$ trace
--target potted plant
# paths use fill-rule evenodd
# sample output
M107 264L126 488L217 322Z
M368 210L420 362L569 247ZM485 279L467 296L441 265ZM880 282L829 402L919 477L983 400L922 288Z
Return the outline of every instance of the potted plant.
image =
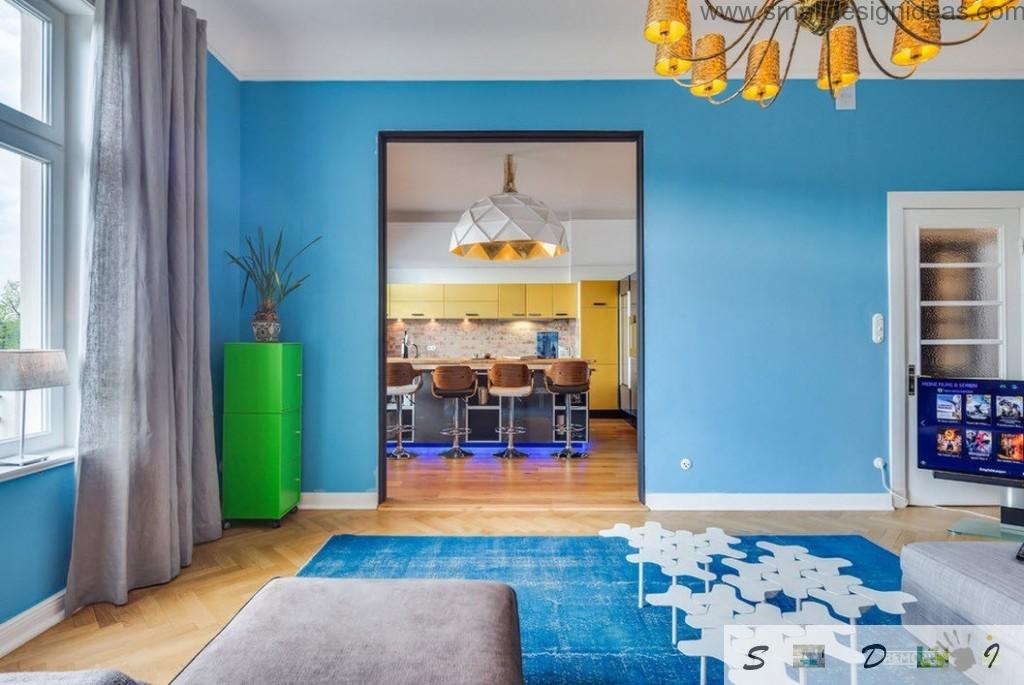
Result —
M242 293L242 306L244 307L249 284L253 285L257 298L257 310L252 321L253 334L257 342L278 342L281 326L276 309L287 297L305 282L309 273L295 280L291 267L296 258L323 237L319 235L300 249L280 267L283 235L283 229L272 246L266 242L262 227L259 227L255 243L250 237L246 236L247 254L239 256L226 252L231 263L239 267L245 274Z

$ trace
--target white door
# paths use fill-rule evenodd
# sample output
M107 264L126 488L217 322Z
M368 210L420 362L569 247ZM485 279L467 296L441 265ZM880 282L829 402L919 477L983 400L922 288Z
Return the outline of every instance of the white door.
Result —
M996 503L1000 492L994 487L933 479L931 471L917 468L916 394L912 380L915 376L946 378L1022 378L1021 258L1022 248L1019 209L908 209L903 212L906 309L906 414L907 484L911 504L971 504Z

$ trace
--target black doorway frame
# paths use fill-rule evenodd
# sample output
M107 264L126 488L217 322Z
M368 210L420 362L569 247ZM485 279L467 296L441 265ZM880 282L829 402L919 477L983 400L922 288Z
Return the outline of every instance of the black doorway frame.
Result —
M636 166L637 272L639 288L639 313L637 325L638 361L637 424L638 501L645 505L645 404L643 391L645 387L645 315L646 309L644 255L644 137L642 131L531 131L379 131L378 136L378 324L378 468L378 506L387 499L386 426L387 422L385 369L387 357L387 164L389 143L461 143L602 142L621 142L634 143L636 150Z

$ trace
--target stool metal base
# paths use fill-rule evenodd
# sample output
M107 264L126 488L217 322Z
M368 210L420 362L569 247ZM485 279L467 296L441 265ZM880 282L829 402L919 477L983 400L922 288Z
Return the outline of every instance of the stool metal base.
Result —
M456 445L439 453L439 457L447 459L466 459L473 456L473 452L468 451Z
M527 458L527 454L511 446L501 451L494 453L494 457L501 459L523 459Z
M568 446L555 453L552 453L552 457L559 459L584 459L588 457L588 453L575 450L570 446Z
M398 445L395 449L387 454L387 458L393 460L402 460L415 459L418 455L415 453L408 451L404 446Z

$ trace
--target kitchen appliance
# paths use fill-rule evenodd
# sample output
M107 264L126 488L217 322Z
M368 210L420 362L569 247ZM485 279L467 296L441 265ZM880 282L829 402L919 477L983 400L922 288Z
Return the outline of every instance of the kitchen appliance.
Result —
M544 359L558 358L559 347L558 343L560 334L556 331L541 331L536 334L536 347L537 357Z

